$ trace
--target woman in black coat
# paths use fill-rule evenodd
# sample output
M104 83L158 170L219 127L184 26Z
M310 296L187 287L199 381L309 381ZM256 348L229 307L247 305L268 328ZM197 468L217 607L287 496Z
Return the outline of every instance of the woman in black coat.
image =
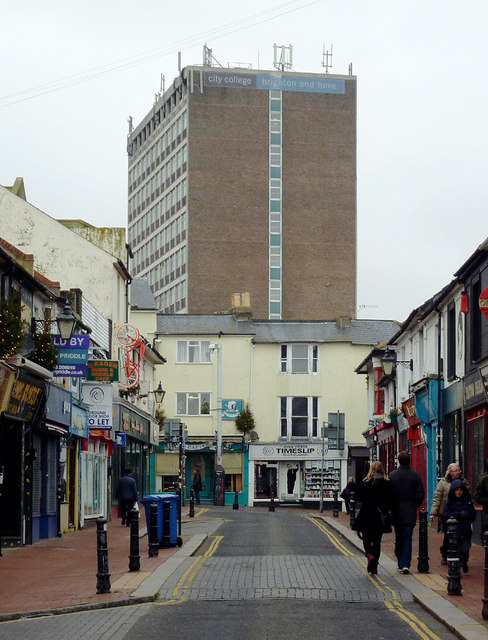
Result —
M358 531L362 536L364 550L368 561L367 572L376 575L381 550L382 533L391 531L391 524L385 526L383 516L389 513L393 505L393 491L382 464L378 462L373 462L366 477L359 485L356 493L357 501L362 504L354 523L354 530Z

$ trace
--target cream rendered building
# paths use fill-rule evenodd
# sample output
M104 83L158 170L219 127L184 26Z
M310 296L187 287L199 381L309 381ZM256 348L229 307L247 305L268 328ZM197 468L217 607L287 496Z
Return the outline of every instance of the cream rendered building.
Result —
M332 501L332 491L343 486L348 475L362 474L367 452L362 434L367 415L367 396L364 380L355 375L355 367L375 345L389 339L399 329L395 322L378 320L297 321L253 320L249 309L238 308L234 313L205 315L181 315L159 314L157 333L160 351L166 359L163 385L167 391L164 405L166 417L180 419L189 431L186 449L186 495L195 469L200 470L203 480L202 501L212 501L219 423L218 353L211 345L220 345L221 358L222 436L222 464L226 473L227 502L233 500L234 491L242 491L250 505L269 499L271 495L284 502L313 502L319 500L318 479L322 460L321 426L327 422L328 451L324 453L324 498ZM251 407L256 427L247 439L236 430L234 418L246 403ZM156 465L162 488L175 469L163 445ZM358 447L362 451L356 460L353 453Z

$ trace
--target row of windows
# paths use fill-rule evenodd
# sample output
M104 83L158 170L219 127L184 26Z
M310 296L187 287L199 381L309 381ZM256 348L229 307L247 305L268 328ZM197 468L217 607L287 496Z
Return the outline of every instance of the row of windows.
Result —
M309 374L318 373L319 369L319 352L317 344L299 343L283 344L280 348L280 372L288 374ZM206 340L176 340L176 363L210 363L210 341Z
M269 96L269 318L281 318L282 290L282 266L281 262L282 256L281 248L282 228L282 181L281 177L282 159L282 95L280 91L270 91Z
M155 297L159 308L164 312L173 312L184 311L186 307L186 299L187 285L186 280L183 280L168 289Z
M129 201L128 208L131 220L153 200L168 189L186 170L187 160L187 146L185 145L180 149L171 157L170 161L163 165L154 175L129 197Z
M182 214L174 219L166 226L138 249L134 251L134 266L138 267L144 263L147 258L151 263L156 262L156 255L158 250L166 250L166 245L170 245L168 249L175 245L178 238L181 240L187 229L187 213L183 212Z
M320 398L316 396L285 396L279 398L280 416L278 437L283 440L321 438L319 426L319 404ZM212 396L209 392L176 392L176 415L181 416L209 416L217 408L211 406ZM327 423L326 434L329 449L344 449L345 414L329 413Z
M188 118L187 111L184 111L166 130L129 170L128 178L131 191L139 179L144 179L146 173L150 172L153 165L159 158L163 157L170 152L172 144L177 141L178 137L184 138L187 130L188 122Z

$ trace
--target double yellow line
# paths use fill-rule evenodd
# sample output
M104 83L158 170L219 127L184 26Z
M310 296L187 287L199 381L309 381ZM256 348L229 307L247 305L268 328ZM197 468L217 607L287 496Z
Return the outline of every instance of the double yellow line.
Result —
M206 560L212 556L216 551L224 536L216 536L210 545L208 549L202 556L198 556L182 575L172 593L172 600L167 601L163 604L177 604L186 601L187 597L186 593L202 567Z
M370 573L369 578L376 588L385 596L384 603L387 609L400 617L405 622L424 640L442 640L439 636L429 629L428 626L419 619L412 613L405 609L402 604L398 599L396 591L390 587L377 575L372 576ZM324 522L311 516L304 516L318 527L329 539L333 545L347 557L355 557L360 565L364 569L366 565L365 561L360 559L357 555L345 547L336 536L327 529ZM386 599L387 590L391 593L392 601Z

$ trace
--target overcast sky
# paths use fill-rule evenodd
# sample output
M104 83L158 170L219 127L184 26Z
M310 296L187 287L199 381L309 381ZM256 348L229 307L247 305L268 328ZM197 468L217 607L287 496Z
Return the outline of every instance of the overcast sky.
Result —
M331 73L348 74L349 63L358 79L358 317L401 320L445 285L487 235L488 173L488 3L484 0L411 0L407 3L388 0L248 0L244 3L215 0L140 0L136 3L123 0L18 0L2 7L2 35L0 39L0 185L11 185L18 175L24 178L28 201L55 218L79 218L97 226L127 226L127 169L126 140L129 115L136 125L150 109L164 74L166 88L178 73L178 51L183 65L201 64L203 46L206 42L219 64L248 63L254 68L273 69L273 44L293 46L293 71L323 73L323 51L333 49Z

